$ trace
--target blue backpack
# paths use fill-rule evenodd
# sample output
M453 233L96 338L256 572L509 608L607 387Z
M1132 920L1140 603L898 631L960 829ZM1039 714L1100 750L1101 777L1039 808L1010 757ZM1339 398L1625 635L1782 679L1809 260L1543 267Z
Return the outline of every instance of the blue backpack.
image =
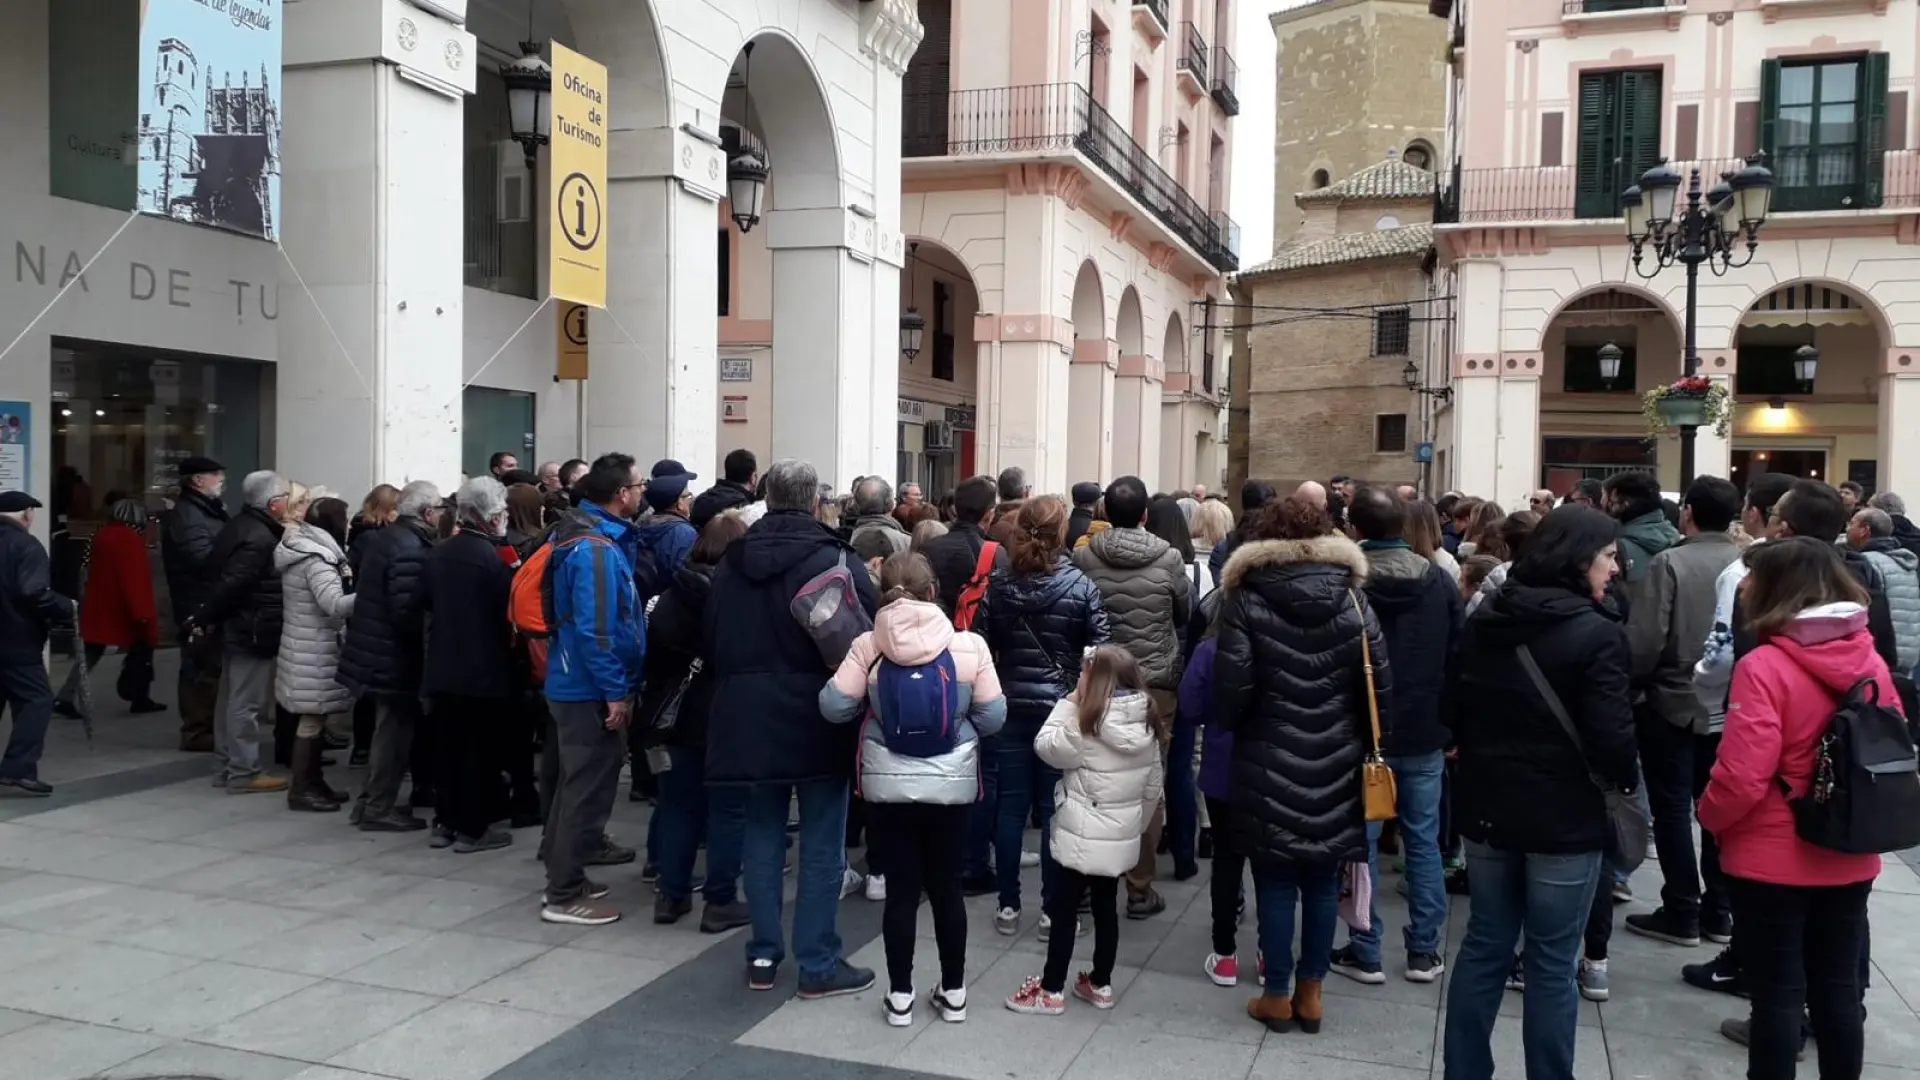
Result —
M949 753L956 747L959 698L956 669L950 652L944 650L924 665L899 666L884 658L879 660L873 702L883 743L893 752L908 757L929 758Z

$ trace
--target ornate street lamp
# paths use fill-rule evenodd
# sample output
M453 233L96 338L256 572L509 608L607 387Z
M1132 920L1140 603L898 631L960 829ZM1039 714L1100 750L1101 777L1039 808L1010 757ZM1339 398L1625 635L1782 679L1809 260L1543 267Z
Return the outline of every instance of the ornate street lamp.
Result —
M909 245L908 261L909 275L909 304L900 319L899 330L900 353L909 360L915 358L922 349L926 320L917 310L917 282L915 272L915 264L917 252L917 241Z
M1605 387L1611 389L1620 375L1624 353L1622 349L1612 342L1608 342L1599 348L1597 355L1600 376Z
M769 169L765 156L755 147L743 145L740 152L729 160L727 172L728 192L732 218L742 233L747 233L760 221ZM750 79L751 57L754 43L749 41L742 47L743 57L742 92L746 99L743 116L751 113Z
M541 44L534 41L520 42L522 54L517 60L503 66L501 74L507 90L511 136L522 145L530 171L535 167L539 147L548 144L550 137L550 111L548 104L551 88L551 69L541 56Z
M1795 377L1807 393L1812 393L1821 353L1812 345L1804 345L1795 350L1793 364Z

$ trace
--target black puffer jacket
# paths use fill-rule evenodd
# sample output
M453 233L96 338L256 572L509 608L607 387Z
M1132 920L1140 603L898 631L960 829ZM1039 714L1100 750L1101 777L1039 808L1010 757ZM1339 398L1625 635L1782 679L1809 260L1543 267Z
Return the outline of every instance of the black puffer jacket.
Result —
M278 653L283 617L283 589L273 555L285 528L264 510L249 506L224 526L217 537L209 560L217 575L202 605L192 617L196 625L221 629L225 646L271 660Z
M689 513L689 519L696 529L703 530L712 519L727 510L745 506L754 501L752 489L746 485L723 479L697 496L692 502Z
M1180 637L1191 615L1192 585L1180 554L1164 539L1142 528L1108 528L1094 535L1085 546L1074 550L1073 561L1099 588L1117 643L1128 650L1139 664L1148 688L1172 691L1178 688L1184 663Z
M450 695L496 699L511 697L519 690L512 658L513 635L507 617L513 572L504 565L499 550L501 539L465 529L435 547L425 561L419 599L430 616L420 691L425 695Z
M1459 750L1458 817L1461 834L1511 852L1567 854L1605 850L1610 835L1603 797L1589 779L1590 772L1624 791L1638 787L1632 702L1630 650L1623 621L1612 602L1599 603L1569 587L1530 586L1511 580L1467 620L1454 670L1452 730ZM1524 643L1580 733L1587 754L1583 757L1528 676L1516 651Z
M941 605L951 616L958 601L959 594L972 579L978 566L980 554L988 539L984 531L976 523L958 522L946 534L927 541L920 550L935 571ZM997 549L994 568L1003 568L1009 565L1007 549L1003 546Z
M204 604L217 577L216 566L211 560L216 539L230 518L225 506L216 499L191 490L183 490L173 509L165 517L162 528L162 557L175 625L183 623Z
M701 649L705 611L712 589L711 580L715 565L688 561L679 566L669 586L661 593L648 619L644 685L634 722L651 726L657 722L661 710L679 691ZM713 693L712 677L704 670L686 685L672 728L651 738L662 745L704 748Z
M338 675L342 684L354 693L418 694L424 670L425 605L424 570L436 536L434 529L420 518L404 517L377 532L367 543L358 572L355 608L349 622Z
M1084 649L1109 642L1112 630L1098 588L1062 554L1047 573L1022 577L1010 569L995 569L977 613L974 628L989 644L1008 704L1009 719L1037 724L1043 721L1056 703L1067 695L1078 680Z
M1357 545L1342 536L1303 540L1249 541L1234 552L1225 569L1213 685L1218 724L1235 738L1230 777L1235 842L1254 860L1316 862L1365 859L1367 848L1359 768L1372 742L1362 640L1372 654L1376 692L1383 716L1391 709L1391 677L1379 624L1361 594L1369 565Z
M74 603L52 591L49 555L23 524L0 517L0 665L38 666L50 631L73 629L75 618Z
M367 550L376 538L388 525L370 521L364 517L356 516L349 525L349 542L347 548L347 557L349 569L353 578L358 579Z

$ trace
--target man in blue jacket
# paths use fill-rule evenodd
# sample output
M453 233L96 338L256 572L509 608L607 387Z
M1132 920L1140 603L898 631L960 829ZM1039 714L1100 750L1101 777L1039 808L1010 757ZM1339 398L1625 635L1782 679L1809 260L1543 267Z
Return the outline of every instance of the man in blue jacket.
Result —
M643 496L652 514L635 530L640 557L647 565L635 565L635 581L643 604L668 587L698 538L698 532L688 518L693 495L690 484L698 475L688 471L675 459L663 459L652 466Z
M585 878L587 859L601 849L603 832L613 808L633 698L641 681L645 648L643 606L636 590L629 552L637 549L630 520L640 504L645 481L630 455L614 453L601 456L577 485L582 490L582 504L557 524L547 571L551 650L545 690L553 720L560 770L546 845L547 884L541 916L547 922L593 926L616 922L620 912L601 901L607 891Z

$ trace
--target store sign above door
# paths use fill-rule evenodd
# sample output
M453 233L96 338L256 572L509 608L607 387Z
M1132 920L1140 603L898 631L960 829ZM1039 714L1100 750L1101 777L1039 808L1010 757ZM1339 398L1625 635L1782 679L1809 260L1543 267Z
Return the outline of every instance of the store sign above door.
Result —
M609 117L607 68L556 42L552 46L552 89L549 98L553 187L549 276L553 297L600 308L606 307L607 277L606 209Z

